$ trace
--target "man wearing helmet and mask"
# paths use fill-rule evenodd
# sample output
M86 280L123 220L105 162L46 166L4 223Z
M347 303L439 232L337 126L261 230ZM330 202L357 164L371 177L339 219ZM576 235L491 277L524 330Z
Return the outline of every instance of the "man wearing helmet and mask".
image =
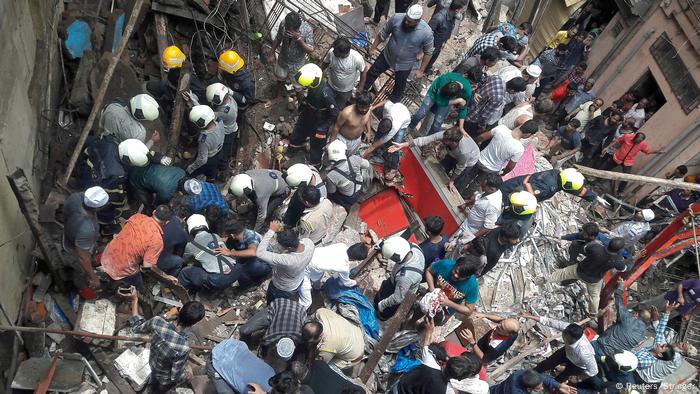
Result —
M411 292L416 292L423 278L424 269L425 263L423 254L419 246L411 243L400 236L396 236L385 240L381 244L381 253L387 259L392 261L394 265L389 277L383 281L379 290L375 295L374 302L378 315L381 320L386 320L390 318L395 314L405 297Z
M243 58L235 51L228 50L223 52L219 55L218 62L219 75L225 86L229 87L232 91L232 96L238 105L237 124L242 131L245 127L245 116L246 110L256 102L255 84L255 80L252 74L248 71Z
M147 131L141 122L146 121L155 121L159 116L159 106L156 100L148 94L140 94L131 98L128 103L113 102L104 107L100 115L99 126L102 131L102 135L109 136L113 136L118 144L127 139L137 139L145 144L150 148L154 142L158 142L160 138L159 131L154 131L150 140L146 141Z
M193 162L186 168L187 173L193 178L203 173L208 179L215 179L217 176L219 162L224 158L223 147L225 136L223 121L218 120L215 113L209 106L201 105L196 105L191 110L189 116L190 121L196 125L200 130L197 155Z
M527 191L517 191L503 196L503 211L495 224L501 226L508 223L514 223L518 226L520 233L520 240L524 239L534 219L534 214L537 208L537 199L533 194Z
M264 169L256 169L234 176L231 182L230 190L236 197L240 198L245 196L256 204L257 208L257 215L254 230L258 232L262 230L266 220L275 209L280 206L287 196L289 188L280 171Z
M364 181L362 171L370 168L369 161L357 155L353 155L348 157L346 145L341 141L337 139L329 143L326 148L327 152L327 158L330 162L331 166L326 175L326 185L328 192L328 199L333 202L341 206L349 213L351 206L357 202L361 194L362 185Z
M327 192L326 187L319 173L314 167L301 163L297 163L288 168L283 174L285 181L290 188L294 188L294 191L290 198L288 206L283 218L283 223L288 226L293 227L297 226L306 207L301 196L304 188L309 185L317 187L319 190L322 198L327 198Z
M151 95L156 98L167 113L171 112L173 102L177 93L179 81L183 66L186 59L186 56L179 47L173 45L168 47L163 51L161 59L162 67L166 74L166 79L146 82L145 89ZM205 97L205 85L193 70L190 70L190 79L188 89L194 93L200 100Z
M316 64L305 64L295 75L295 80L301 85L309 89L304 100L300 102L300 109L299 116L289 139L288 153L292 155L303 148L307 138L310 140L309 164L316 166L321 164L323 149L326 144L327 135L331 126L338 116L339 111L335 101L335 96L333 91L323 78L321 69Z

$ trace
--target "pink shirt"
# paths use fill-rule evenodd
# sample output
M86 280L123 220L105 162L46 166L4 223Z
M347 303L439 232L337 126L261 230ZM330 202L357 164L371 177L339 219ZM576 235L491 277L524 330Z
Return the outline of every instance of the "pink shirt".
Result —
M641 152L648 154L652 151L651 150L645 140L638 143L634 143L633 140L637 133L631 133L618 137L614 144L621 146L615 150L613 158L616 163L626 166L632 166L637 155Z

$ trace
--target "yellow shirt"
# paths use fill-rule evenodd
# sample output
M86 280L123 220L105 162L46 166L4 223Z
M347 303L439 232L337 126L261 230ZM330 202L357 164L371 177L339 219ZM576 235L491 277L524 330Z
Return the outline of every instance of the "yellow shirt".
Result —
M364 352L364 338L362 329L331 310L324 308L320 308L314 314L312 320L319 322L323 326L322 337L318 347L319 353L324 361L335 364L339 368L344 369L352 365L353 361L357 362Z
M568 36L568 31L559 31L549 43L547 47L552 49L556 48L559 44L568 44L570 39Z

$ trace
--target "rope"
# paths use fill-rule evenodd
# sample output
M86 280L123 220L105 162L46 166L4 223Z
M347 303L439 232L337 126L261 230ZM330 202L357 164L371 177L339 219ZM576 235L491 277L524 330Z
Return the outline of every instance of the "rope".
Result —
M700 274L700 251L698 245L698 240L695 220L695 216L691 208L689 208L689 216L691 217L692 223L694 242L695 253L696 259L696 263L699 276Z

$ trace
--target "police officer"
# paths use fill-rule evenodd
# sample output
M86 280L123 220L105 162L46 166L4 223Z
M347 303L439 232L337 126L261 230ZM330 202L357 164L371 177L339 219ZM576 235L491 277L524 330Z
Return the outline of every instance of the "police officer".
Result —
M161 59L163 69L166 73L166 80L160 80L150 81L145 84L145 88L151 95L155 97L163 108L169 113L171 112L171 107L177 92L180 76L183 65L186 59L186 55L176 46L169 46L163 51ZM195 73L191 70L190 77L189 88L198 98L203 99L205 95L205 85Z
M224 158L223 147L225 137L223 123L209 106L203 105L196 105L191 110L189 114L190 121L196 125L200 130L198 145L198 152L196 158L186 169L187 173L193 178L203 173L208 179L216 179L219 162Z
M505 224L514 222L519 226L520 232L520 239L523 240L534 220L534 214L537 208L537 199L533 194L527 191L517 191L505 196L504 197L504 204L503 211L496 223L501 227Z
M249 170L244 173L236 175L231 181L230 190L235 196L240 198L244 196L256 203L257 209L257 215L254 230L260 233L267 218L284 200L287 196L289 188L280 171L263 169L257 170Z
M206 97L215 112L217 117L222 121L224 130L225 137L223 145L223 158L219 163L219 170L222 171L228 168L231 158L234 157L236 150L236 142L238 138L238 133L239 127L237 123L238 109L238 105L233 96L233 91L226 86L220 83L215 83L208 86L206 90Z
M220 76L225 85L233 91L232 96L238 105L237 124L242 131L245 127L245 116L246 110L256 103L255 80L253 76L246 68L244 59L235 51L228 50L221 53L218 59L218 67L220 71Z
M297 163L288 168L283 174L286 182L289 187L295 189L290 199L287 209L283 218L283 223L288 226L293 227L297 226L302 216L303 212L306 208L301 196L303 188L308 185L316 186L319 190L322 198L326 198L327 193L325 184L318 171L314 167L301 163Z
M405 239L399 236L395 236L384 241L381 246L381 252L384 257L391 260L395 263L389 277L383 281L379 289L374 298L375 309L378 311L378 317L382 320L386 320L393 316L404 299L411 292L415 293L423 279L425 260L423 253L418 245L410 243Z
M335 94L329 85L323 79L322 71L316 64L305 64L295 75L296 81L302 86L308 88L306 98L302 101L299 116L290 137L288 151L290 155L302 149L307 138L310 138L310 149L309 164L317 166L321 165L321 160L329 129L339 114L339 110L335 101Z
M577 170L573 168L568 168L563 170L554 169L516 177L510 179L502 184L500 189L504 197L504 204L506 203L505 198L514 192L524 190L534 195L538 201L545 201L552 197L557 193L561 191L577 196L589 202L597 201L606 206L610 204L590 189L584 186L585 180L584 176Z
M124 103L117 101L111 103L105 106L100 115L99 125L103 136L112 136L117 144L128 139L136 139L145 143L149 148L160 138L157 130L150 141L146 141L147 130L141 122L146 121L153 121L159 117L159 106L156 100L147 94L140 94L131 98L128 103Z
M327 148L327 158L331 164L331 168L328 170L326 178L326 186L328 190L328 197L331 201L344 207L347 213L351 207L358 201L361 196L364 179L362 171L370 168L370 163L365 159L357 155L347 156L347 147L345 143L337 139L328 144Z

